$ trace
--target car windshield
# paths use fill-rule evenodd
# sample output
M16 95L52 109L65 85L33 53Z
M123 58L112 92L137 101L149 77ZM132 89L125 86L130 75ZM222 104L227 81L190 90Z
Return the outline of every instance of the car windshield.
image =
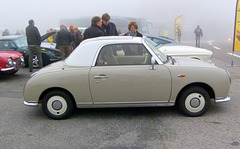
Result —
M20 48L26 47L27 46L27 42L26 37L22 36L22 37L17 38L12 41Z
M168 60L166 55L159 51L156 47L157 44L148 38L145 38L145 41L146 43L158 57L163 63L166 63Z
M171 42L161 38L152 37L148 36L146 36L147 38L151 40L155 43L157 43L153 46L158 47L160 47L166 44L172 43Z

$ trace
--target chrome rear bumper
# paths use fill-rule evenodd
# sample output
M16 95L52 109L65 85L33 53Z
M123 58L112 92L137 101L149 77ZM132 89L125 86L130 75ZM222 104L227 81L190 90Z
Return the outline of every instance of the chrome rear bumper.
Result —
M220 97L216 99L215 98L215 103L217 103L226 102L231 100L231 97L227 96L229 97L223 98L225 97Z
M27 106L37 107L39 104L38 102L31 102L23 101L23 104Z

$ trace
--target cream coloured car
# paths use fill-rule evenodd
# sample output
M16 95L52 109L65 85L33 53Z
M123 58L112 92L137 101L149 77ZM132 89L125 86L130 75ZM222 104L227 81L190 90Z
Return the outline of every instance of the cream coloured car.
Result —
M32 75L24 88L24 104L28 106L38 106L41 102L43 110L48 117L55 119L63 119L70 116L74 108L114 107L138 107L161 106L172 106L177 105L182 113L189 116L199 116L205 113L209 107L210 98L217 103L231 100L228 95L231 80L228 72L209 63L189 58L173 58L164 54L154 47L151 40L145 38L120 36L121 37L101 37L90 39L83 41L65 61L60 61L43 68Z

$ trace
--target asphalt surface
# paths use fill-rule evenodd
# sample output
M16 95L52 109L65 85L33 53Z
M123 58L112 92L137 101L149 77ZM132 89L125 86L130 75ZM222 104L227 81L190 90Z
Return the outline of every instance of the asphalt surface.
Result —
M239 99L240 79L240 58L236 56L240 54L234 51L235 56L227 54L232 52L232 45L228 42L212 42L201 43L201 46L214 52L213 63L216 65L227 70L231 73L232 79L231 89L229 94L232 99L230 102L216 104L211 103L210 107L206 114L200 117L191 118L181 115L177 109L173 107L165 108L127 108L105 109L80 109L76 110L71 118L64 120L53 120L44 115L41 105L36 108L28 107L23 105L23 88L31 74L27 69L21 69L15 75L9 76L0 76L0 149L26 149L39 148L43 149L48 148L70 148L87 149L91 148L106 149L174 149L178 148L183 149L240 149L240 103ZM192 43L185 43L191 45L195 45Z

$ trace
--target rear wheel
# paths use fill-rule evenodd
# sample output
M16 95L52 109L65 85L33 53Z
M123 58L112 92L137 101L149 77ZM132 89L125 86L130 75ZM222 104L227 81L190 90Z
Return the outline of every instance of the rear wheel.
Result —
M200 87L191 87L186 89L185 89L181 95L180 96L178 100L178 106L181 112L186 115L189 116L195 117L196 116L200 116L204 114L208 109L210 102L210 97L207 91L204 89Z
M69 117L72 113L74 109L74 104L72 99L70 95L62 91L56 90L48 93L44 96L42 104L43 111L44 111L46 115L53 119L64 119Z

